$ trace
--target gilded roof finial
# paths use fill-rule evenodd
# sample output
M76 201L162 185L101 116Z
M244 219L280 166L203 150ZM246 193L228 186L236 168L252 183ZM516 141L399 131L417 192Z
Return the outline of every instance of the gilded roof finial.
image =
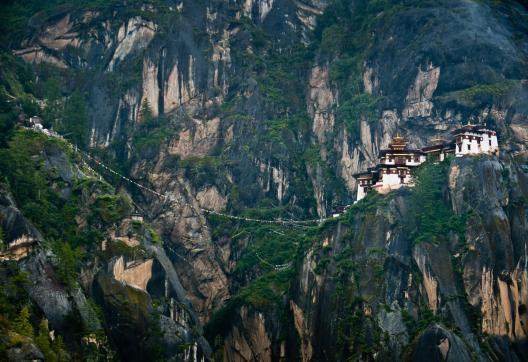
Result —
M399 132L398 133L397 131L396 136L393 137L392 141L389 145L391 149L402 149L404 148L406 143L404 138L401 136Z

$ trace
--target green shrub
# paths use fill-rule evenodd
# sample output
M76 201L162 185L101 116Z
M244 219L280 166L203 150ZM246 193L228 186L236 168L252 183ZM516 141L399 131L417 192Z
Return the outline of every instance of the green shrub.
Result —
M363 119L369 122L375 122L379 116L380 106L384 101L384 97L371 95L367 93L361 93L352 96L350 99L345 101L337 110L336 121L345 125L351 134L359 134L359 121Z
M378 118L386 100L382 96L368 94L363 86L363 73L369 52L373 42L373 29L377 28L400 7L397 3L387 0L379 0L364 2L358 2L351 5L349 1L343 0L338 0L331 3L319 19L314 34L322 54L330 57L330 80L338 86L340 103L336 111L336 123L345 125L351 133L357 135L358 131L359 119L373 121Z
M282 297L288 290L293 276L291 271L285 271L283 272L271 272L264 275L251 282L247 287L245 287L239 292L238 297L242 299L245 303L252 305L258 309L280 302Z
M414 243L418 243L426 241L438 243L446 240L450 232L454 232L463 238L465 233L465 217L455 215L445 200L444 195L449 159L441 164L437 165L430 163L425 164L416 171L414 176L416 181L415 187L411 189L410 198L409 214L406 218L406 227Z
M77 90L70 95L70 96L66 102L63 113L61 123L56 125L57 131L65 135L65 137L80 147L83 147L87 145L88 137L88 116L87 112L86 95Z
M0 272L5 275L8 275L7 279L0 286L0 315L6 320L12 320L17 316L19 306L28 304L30 301L29 297L25 289L26 284L29 282L27 273L23 273L16 270L14 265L5 264L1 266Z
M163 246L163 241L161 237L154 229L149 226L146 227L147 230L150 234L151 239L153 243L161 246L162 244Z
M442 103L456 103L468 107L475 108L482 104L487 103L487 104L498 103L505 99L508 94L512 92L522 84L519 80L507 80L491 84L479 84L460 90L451 92L435 97L435 100Z
M75 208L73 204L69 204L58 196L56 191L51 187L58 185L50 180L55 177L54 170L49 170L44 167L43 153L55 153L63 148L62 142L50 139L44 135L24 130L16 131L8 144L8 149L0 149L0 170L5 176L10 189L23 213L43 232L49 237L58 238L71 233L76 228L75 219Z
M195 188L199 189L205 186L212 185L220 185L225 175L219 171L231 164L231 162L221 157L215 156L204 156L202 157L189 157L182 160L178 159L174 161L175 165L173 167L179 169L183 169L186 177L191 180Z
M48 321L46 319L42 319L39 325L39 334L35 337L35 341L37 345L44 355L45 361L48 362L54 362L58 360L56 353L53 351L49 335Z
M162 144L175 132L175 126L171 121L164 116L154 117L151 106L147 100L144 100L139 115L140 122L138 128L135 130L133 138L133 144L139 153L139 157L143 157L143 154L147 153L157 152Z
M70 288L74 288L77 282L78 270L83 253L80 248L73 248L68 242L52 241L51 245L56 257L55 264L55 268L56 274L60 281Z
M111 225L122 219L130 209L130 203L127 197L122 194L115 195L107 194L97 196L94 203L91 207L91 215L90 219L94 222L99 222L103 225Z
M334 24L324 29L321 40L321 49L322 49L330 54L335 54L339 52L342 48L342 44L344 40L346 33L346 28L342 25L338 24Z

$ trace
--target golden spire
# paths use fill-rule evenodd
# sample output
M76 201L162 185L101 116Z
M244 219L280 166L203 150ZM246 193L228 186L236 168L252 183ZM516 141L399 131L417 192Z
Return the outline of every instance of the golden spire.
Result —
M406 145L405 139L401 136L399 132L398 131L395 137L393 137L392 141L389 145L391 149L404 149Z

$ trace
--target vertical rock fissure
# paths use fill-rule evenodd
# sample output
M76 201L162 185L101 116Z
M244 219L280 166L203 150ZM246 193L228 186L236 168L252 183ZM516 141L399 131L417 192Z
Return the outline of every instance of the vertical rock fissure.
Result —
M164 103L165 91L165 62L167 50L165 46L160 49L159 55L158 68L159 69L158 74L158 86L159 90L158 103L159 114L162 115L165 113Z

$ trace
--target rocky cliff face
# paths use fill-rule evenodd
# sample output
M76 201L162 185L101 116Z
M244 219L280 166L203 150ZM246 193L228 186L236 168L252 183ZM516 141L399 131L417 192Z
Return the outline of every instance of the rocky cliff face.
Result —
M10 52L30 65L31 93L41 103L40 113L53 127L84 141L88 149L132 179L168 197L161 197L129 184L122 184L164 244L130 233L134 223L123 220L107 232L111 239L145 251L132 257L115 253L101 265L89 264L83 282L111 317L132 298L141 306L128 330L110 338L118 346L130 343L151 346L150 337L137 335L157 309L164 336L183 330L182 340L165 340L167 352L192 339L207 353L206 342L190 338L191 327L207 324L206 335L219 360L375 360L422 359L425 355L449 360L522 360L526 357L527 289L526 150L528 139L528 67L527 8L522 2L472 1L344 1L239 0L233 1L153 1L53 6L30 16L25 28L12 37ZM450 138L450 131L468 121L487 123L499 132L501 156L460 159L442 167L441 183L431 184L442 191L435 201L445 206L442 215L431 212L418 218L415 205L424 194L404 192L360 203L340 221L316 229L246 225L205 215L201 208L261 218L325 218L335 206L352 203L357 185L352 175L376 164L378 154L398 131L414 146L425 146L434 137ZM4 234L20 234L27 214L18 216L6 205ZM64 115L76 94L85 101L85 119ZM431 226L408 223L428 217L446 222ZM23 243L50 237L36 228ZM131 357L153 352L146 348L128 352ZM92 165L117 187L119 180ZM11 252L22 257L28 252L21 247ZM181 358L196 358L191 350ZM7 94L16 94L7 84Z
M210 348L206 341L191 332L193 328L199 330L200 324L193 306L189 301L172 264L168 260L162 247L156 244L162 242L148 224L130 218L131 211L128 196L117 193L85 164L76 161L66 144L26 130L19 130L5 155L16 153L21 165L17 172L24 174L26 161L35 179L44 181L38 184L42 204L59 202L62 211L47 209L47 219L34 219L45 231L40 231L23 213L31 214L34 207L22 198L22 212L8 190L2 188L1 221L4 247L2 251L2 280L11 281L18 274L24 290L18 298L27 298L34 318L42 318L53 335L64 340L70 359L81 355L87 358L110 358L116 355L127 360L142 360L156 356L163 358L183 358L190 355L193 347L201 355L210 355ZM16 349L19 345L14 336L12 342L3 339L3 347L10 359L23 360L32 356ZM39 360L40 347L48 359L52 353L45 350L47 335L36 337L38 347L34 346L30 337L23 345ZM62 224L61 235L66 239L45 239L43 235L51 237L57 221ZM23 182L24 178L9 173L5 176L17 185ZM2 289L2 298L9 296L12 291ZM62 220L55 220L55 212L61 213ZM9 326L19 333L17 322ZM77 230L72 235L70 226ZM15 149L16 144L25 150Z
M525 205L520 208L514 199L526 197L509 193L522 188L514 182L527 173L511 169L512 161L510 157L455 159L450 165L426 167L445 167L446 171L442 178L443 197L434 202L444 204L452 215L451 222L437 225L442 229L442 237L430 237L425 229L437 227L429 224L420 232L428 236L422 240L409 230L408 219L418 217L411 204L423 198L416 195L424 190L402 191L388 197L368 198L352 208L346 218L327 228L321 237L303 252L297 263L293 282L283 306L288 321L267 327L266 340L271 340L271 346L260 360L290 359L313 360L399 360L403 358L416 361L433 356L439 360L467 361L474 360L524 360L527 352L526 325L526 256L524 230L526 226ZM244 351L261 332L256 328L243 327L252 319L248 317L237 323L224 340L224 360L252 360L251 354ZM459 235L449 224L462 215L464 224L463 232ZM279 330L285 326L289 329L289 334ZM233 334L238 335L238 343L232 341ZM441 219L441 213L434 211L434 215ZM418 207L428 207L426 201ZM266 313L259 318L266 320Z

